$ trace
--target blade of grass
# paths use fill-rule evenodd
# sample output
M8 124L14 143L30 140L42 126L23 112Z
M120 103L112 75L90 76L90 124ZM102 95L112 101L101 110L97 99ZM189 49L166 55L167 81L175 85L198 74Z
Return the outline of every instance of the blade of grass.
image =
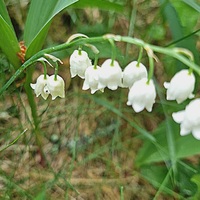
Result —
M18 141L18 139L28 130L26 129L18 135L10 144L6 145L4 146L6 147L1 148L0 151L1 152L7 149L7 148L11 146Z

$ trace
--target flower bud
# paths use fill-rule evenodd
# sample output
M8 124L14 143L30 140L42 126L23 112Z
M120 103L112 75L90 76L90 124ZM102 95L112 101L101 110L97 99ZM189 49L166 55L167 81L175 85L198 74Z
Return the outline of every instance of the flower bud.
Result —
M66 97L65 96L65 84L63 79L58 74L57 77L56 81L55 79L55 75L51 75L48 79L47 83L47 87L49 91L52 96L52 100L53 100L58 96L62 98Z
M107 59L102 65L99 71L99 80L98 89L105 89L103 88L107 87L112 90L117 90L115 89L119 88L117 87L122 85L122 72L121 68L116 60L115 62L114 60L113 66L112 63L111 65L112 61L111 59Z
M87 52L83 51L84 50L78 51L80 50L75 50L71 56L70 57L70 70L71 76L72 78L76 76L77 74L80 78L84 79L85 77L85 72L88 67L92 65L91 62L91 61L88 56Z
M45 75L41 75L37 78L36 83L37 84L33 84L31 83L30 85L33 90L34 88L34 91L37 97L41 94L42 97L46 100L49 94L49 91L47 90L45 90L46 84L47 86L47 82L49 78L49 77L47 74L45 79L44 76Z
M140 62L138 66L137 67L138 62L136 61L132 61L132 62L128 64L125 68L123 72L123 85L124 87L128 87L131 88L134 83L135 82L143 78L147 78L147 70L145 66L141 63Z
M200 98L193 100L186 106L185 110L180 111L172 114L174 121L180 124L180 135L182 136L192 133L195 138L199 140L200 140Z
M93 67L95 66L90 66L86 69L85 74L85 78L82 89L84 90L91 89L91 94L94 94L98 89L98 82L99 78L98 75L100 67L99 66Z
M132 105L133 108L136 113L140 112L146 108L148 112L151 112L152 110L153 104L155 103L156 93L155 87L153 81L154 80L150 80L148 84L147 79L148 78L143 78L143 79L136 81L133 85L129 91L127 105Z
M165 81L164 86L167 90L167 100L175 100L178 102L176 103L181 103L188 98L190 98L190 99L194 97L194 94L192 93L194 89L195 81L195 76L187 70L182 70L180 71L174 75L175 76L171 79L170 83L166 82Z

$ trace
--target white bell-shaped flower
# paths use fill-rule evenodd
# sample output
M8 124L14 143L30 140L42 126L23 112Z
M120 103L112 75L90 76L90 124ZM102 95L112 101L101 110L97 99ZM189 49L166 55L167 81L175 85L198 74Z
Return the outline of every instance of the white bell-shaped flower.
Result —
M102 65L99 71L99 80L98 89L102 90L106 87L107 87L112 90L117 90L115 89L119 88L117 87L122 85L122 72L121 67L120 67L118 62L116 61L115 60L112 66L112 61L111 59L107 59Z
M152 111L153 104L155 103L156 93L155 86L153 82L153 80L151 80L148 82L147 83L147 78L142 78L142 79L135 82L129 91L127 105L132 106L132 107L136 113L141 112L145 107L147 111L150 112Z
M145 66L141 63L139 63L139 66L137 61L132 61L132 62L128 64L125 68L123 72L123 85L124 87L128 87L131 88L134 83L139 80L143 78L147 78L147 70Z
M82 89L85 90L91 89L91 94L93 94L98 90L99 76L99 71L100 67L98 66L90 66L86 69L85 74L85 78Z
M85 77L85 72L88 67L92 65L91 62L91 61L88 56L87 52L83 51L84 50L78 51L80 50L75 50L71 56L70 57L70 61L69 59L70 65L70 70L71 76L72 78L76 76L77 74L80 78L84 79Z
M195 81L195 77L193 73L189 73L189 70L184 69L175 74L173 78L171 79L170 83L166 82L165 81L164 86L167 90L167 100L175 100L178 102L176 103L181 103L188 98L190 98L190 99L194 97L194 94L192 93L194 89Z
M47 88L52 96L52 100L53 100L58 96L62 98L66 97L65 96L65 84L63 79L58 74L56 80L55 79L55 75L51 75L48 79L47 84Z
M174 121L180 124L180 135L182 136L192 133L195 138L199 140L200 140L200 98L192 100L186 107L185 110L180 111L172 114Z
M47 87L46 89L47 82L49 78L49 77L50 76L46 75L46 79L44 75L40 75L37 79L35 84L30 83L32 84L30 84L31 87L34 91L37 97L40 95L46 100L50 92L49 91Z

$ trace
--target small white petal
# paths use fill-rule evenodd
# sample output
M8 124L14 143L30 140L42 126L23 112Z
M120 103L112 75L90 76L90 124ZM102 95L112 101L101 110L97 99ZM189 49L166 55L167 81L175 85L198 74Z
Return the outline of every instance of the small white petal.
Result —
M200 126L196 126L198 127L194 127L192 131L192 135L197 139L200 140Z
M36 84L31 84L33 83L30 84L31 88L35 90L36 86Z
M175 76L171 79L170 83L165 82L164 85L165 88L167 88L167 100L175 100L178 102L176 103L181 103L188 98L193 98L192 91L193 93L195 83L195 79L194 75L187 70L182 70L180 71L174 75Z
M65 96L65 84L63 79L58 74L57 76L57 80L55 80L55 75L53 75L49 77L47 82L47 86L51 95L52 95L52 99L53 101L56 97L60 96L58 97L64 98Z
M135 111L135 112L139 112L143 110L145 107L150 113L152 110L153 104L155 103L156 93L154 84L152 80L147 84L147 78L143 78L143 79L136 81L131 88L129 92L128 97L127 105L132 105L132 106Z
M177 123L181 123L184 119L185 111L183 110L184 111L175 112L177 113L172 113L173 120Z
M99 66L93 67L95 66L90 66L86 69L85 74L85 78L82 89L84 90L91 89L91 93L93 94L94 93L99 89L98 86L99 81L98 80L98 76L100 68Z
M200 98L192 100L186 107L185 110L177 112L178 113L173 113L172 116L175 122L180 123L180 135L184 136L185 135L192 133L193 135L196 139L200 139Z
M47 74L45 79L44 76L44 75L41 75L37 78L36 83L37 84L33 84L31 83L30 85L33 90L34 88L34 91L36 95L37 98L40 94L45 100L46 100L48 96L48 94L44 94L44 88L47 84L47 82L49 77Z
M170 84L169 82L164 82L164 86L167 90L169 88Z
M145 66L141 63L137 67L138 63L137 61L132 61L132 62L128 64L125 68L123 72L123 87L129 87L129 88L137 81L143 78L147 78L147 70Z
M99 78L98 89L105 89L103 88L107 87L112 90L116 90L122 83L122 72L121 67L120 67L118 62L116 61L114 61L113 65L111 65L112 61L111 59L106 59L108 60L105 60L101 67L99 71Z
M85 72L88 67L91 66L91 61L88 56L87 52L86 52L82 50L80 55L79 50L75 50L71 56L70 57L70 70L71 76L72 78L76 76L77 74L80 78L84 79L85 77Z

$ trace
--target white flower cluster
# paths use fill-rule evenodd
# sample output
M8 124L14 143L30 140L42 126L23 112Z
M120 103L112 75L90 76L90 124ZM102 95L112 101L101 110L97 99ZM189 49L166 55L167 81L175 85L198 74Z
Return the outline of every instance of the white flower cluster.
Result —
M133 61L126 66L123 71L117 61L109 59L105 60L101 67L92 65L87 53L82 50L81 52L76 50L73 53L70 58L70 67L71 77L75 77L77 75L83 79L85 79L83 85L82 89L85 90L91 89L92 94L99 90L103 91L106 87L112 90L116 90L118 87L129 88L128 98L127 105L132 106L135 112L140 112L145 109L150 113L156 98L156 92L154 83L152 79L148 80L148 76L146 67L141 63L136 62L138 61ZM167 89L166 100L176 100L178 104L182 103L184 101L188 98L190 99L194 97L193 93L195 82L195 77L193 73L188 70L184 69L174 75L170 82L165 82L163 86ZM181 136L192 132L195 138L200 139L200 109L194 109L198 106L200 108L200 99L198 99L193 101L186 107L185 111L181 111L173 114L173 118L176 122L181 124Z
M34 84L30 84L32 89L34 89L34 91L37 97L40 95L46 100L50 93L52 96L52 100L59 96L59 97L64 98L65 96L65 84L63 79L58 74L55 79L55 75L50 75L52 76L46 75L46 78L44 75L40 75L37 79L36 83Z
M126 66L122 72L122 70L119 64L116 60L109 59L105 60L101 67L97 65L92 65L92 63L88 56L87 52L79 49L74 51L70 58L70 72L72 78L78 75L80 78L84 79L82 90L86 90L91 89L92 94L99 90L103 92L106 87L112 90L116 90L118 87L129 88L127 104L128 106L132 106L133 110L137 113L145 109L150 113L156 98L156 91L154 83L152 79L149 79L146 67L142 63L138 63L138 61L133 61ZM195 75L189 70L184 69L174 75L170 82L165 82L163 86L167 89L166 100L176 100L179 105L188 98L190 99L194 97L193 93L195 82ZM181 129L180 135L185 135L191 132L195 138L200 139L200 98L195 100L191 101L184 111L173 113L172 116L176 123L180 123ZM58 75L54 75L50 76L40 75L35 84L31 84L31 86L34 90L37 97L40 95L46 100L50 93L53 101L57 96L64 98L65 96L64 86L65 88L64 80Z
M156 93L154 84L152 80L148 81L147 76L147 72L146 67L142 64L134 61L129 64L125 68L123 72L118 62L114 60L109 59L105 60L101 67L92 65L87 53L84 50L78 52L76 49L70 57L70 70L72 79L77 75L82 78L85 79L83 85L82 89L85 90L91 89L92 94L99 90L103 91L106 87L112 90L116 90L118 87L129 88L129 91L127 105L131 105L136 112L140 112L146 108L148 112L152 111L153 104L155 103Z

